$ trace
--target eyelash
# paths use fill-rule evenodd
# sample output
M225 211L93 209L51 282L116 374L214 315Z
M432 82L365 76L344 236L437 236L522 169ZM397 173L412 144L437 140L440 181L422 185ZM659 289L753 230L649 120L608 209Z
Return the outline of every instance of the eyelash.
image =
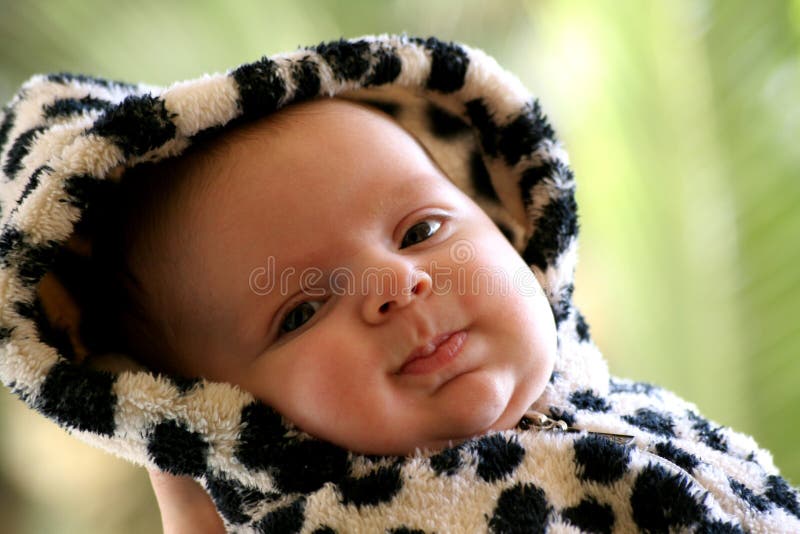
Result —
M295 304L281 317L276 338L279 339L301 329L312 320L326 300L304 300ZM410 226L403 235L399 247L400 250L411 247L435 237L437 233L441 231L444 220L440 217L429 216L419 220ZM318 305L313 309L313 313L300 324L293 328L286 330L284 327L288 318L298 309L307 304ZM405 244L405 239L409 234L410 231L424 223L433 223L428 225L430 233L421 240L414 243Z

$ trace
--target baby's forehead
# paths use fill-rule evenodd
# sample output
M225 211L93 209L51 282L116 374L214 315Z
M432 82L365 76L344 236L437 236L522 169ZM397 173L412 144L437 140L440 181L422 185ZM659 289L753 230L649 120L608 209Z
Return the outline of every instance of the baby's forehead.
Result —
M183 156L157 164L135 178L145 178L152 186L145 195L142 213L153 212L159 223L153 230L162 246L174 251L189 248L221 230L235 234L237 225L247 224L245 204L268 213L265 220L276 222L301 216L322 215L334 209L337 202L351 201L353 211L381 212L442 179L441 173L420 144L387 115L359 104L330 99L290 107L271 116L236 127L195 144ZM341 232L358 223L355 218L339 217L333 222ZM256 195L257 207L250 202ZM259 214L249 213L254 220ZM371 194L380 189L381 194Z

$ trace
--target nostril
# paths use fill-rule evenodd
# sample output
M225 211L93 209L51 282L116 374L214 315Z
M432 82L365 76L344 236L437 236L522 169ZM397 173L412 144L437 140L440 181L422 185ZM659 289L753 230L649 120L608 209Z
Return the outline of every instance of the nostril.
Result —
M412 289L412 293L416 295L419 295L422 291L423 289L422 284L421 282L417 282Z
M379 312L382 313L386 313L389 309L389 303L387 302L385 303L383 303L379 308Z

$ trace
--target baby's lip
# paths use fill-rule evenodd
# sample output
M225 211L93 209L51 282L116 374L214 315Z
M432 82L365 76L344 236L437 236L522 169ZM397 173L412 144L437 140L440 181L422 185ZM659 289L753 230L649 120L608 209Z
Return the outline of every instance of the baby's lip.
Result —
M457 355L466 337L466 330L456 330L436 335L423 344L412 350L406 358L396 374L425 374L438 368Z
M450 337L455 332L446 332L448 333L441 334L434 337L424 344L414 349L405 360L406 363L414 359L428 356L436 350L440 344Z

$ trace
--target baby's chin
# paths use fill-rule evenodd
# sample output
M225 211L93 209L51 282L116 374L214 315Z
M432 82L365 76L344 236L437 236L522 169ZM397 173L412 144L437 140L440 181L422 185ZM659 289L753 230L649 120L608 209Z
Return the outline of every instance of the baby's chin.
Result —
M467 441L480 438L490 433L508 430L515 428L527 410L527 405L522 409L517 409L504 402L495 403L488 403L471 409L468 404L464 406L461 414L450 413L446 428L439 428L435 434L412 444L407 443L393 448L394 452L387 454L402 455L414 454L418 451L427 452L436 452L460 445Z
M442 407L447 416L442 418L443 425L432 430L443 433L443 437L455 439L468 439L491 431L506 430L514 427L524 414L528 407L535 398L529 399L527 388L521 388L511 376L486 371L481 371L463 376L460 383L454 386L458 391L449 391L446 404Z

